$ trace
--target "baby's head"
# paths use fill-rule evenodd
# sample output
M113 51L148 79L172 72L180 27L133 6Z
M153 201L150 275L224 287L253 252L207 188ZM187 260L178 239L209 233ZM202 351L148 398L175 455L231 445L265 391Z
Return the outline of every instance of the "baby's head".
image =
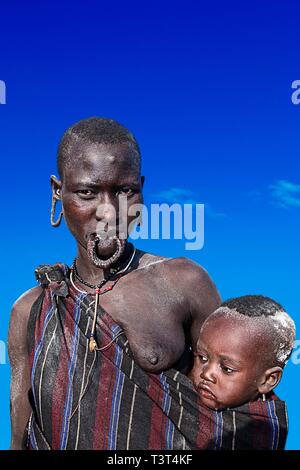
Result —
M202 403L213 409L219 409L239 406L249 401L253 401L273 390L281 380L283 369L292 351L295 335L295 325L293 321L280 305L271 299L263 296L243 296L225 302L213 313L206 320L202 326L194 355L194 365L190 375Z

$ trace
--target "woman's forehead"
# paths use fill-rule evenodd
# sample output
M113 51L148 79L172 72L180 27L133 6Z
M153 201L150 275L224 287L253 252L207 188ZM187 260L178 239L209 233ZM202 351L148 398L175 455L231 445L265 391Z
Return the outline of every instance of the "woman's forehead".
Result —
M121 144L108 145L104 144L92 144L83 146L72 153L65 165L64 172L64 178L73 179L100 179L104 176L135 178L139 176L139 158L127 145Z

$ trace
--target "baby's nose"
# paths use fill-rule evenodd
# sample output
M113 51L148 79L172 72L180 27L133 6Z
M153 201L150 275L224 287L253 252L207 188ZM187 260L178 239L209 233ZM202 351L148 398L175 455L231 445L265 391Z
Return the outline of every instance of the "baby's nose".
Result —
M217 375L213 365L205 365L202 370L200 377L204 380L209 382L216 383L217 377Z

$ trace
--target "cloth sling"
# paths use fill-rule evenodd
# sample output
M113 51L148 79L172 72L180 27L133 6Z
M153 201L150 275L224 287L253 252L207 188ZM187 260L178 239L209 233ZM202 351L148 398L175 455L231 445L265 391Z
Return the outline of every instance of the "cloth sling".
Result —
M173 368L159 374L146 373L135 362L125 335L109 314L99 307L96 328L96 339L101 351L89 352L89 343L95 299L94 295L77 292L69 281L70 270L66 265L58 264L53 266L43 265L36 270L36 276L44 290L32 307L28 325L28 345L31 373L31 384L30 399L33 411L27 427L25 438L27 448L36 449L148 450L225 449L284 449L287 433L286 405L274 395L266 401L255 401L233 409L213 411L200 404L197 394L188 378Z

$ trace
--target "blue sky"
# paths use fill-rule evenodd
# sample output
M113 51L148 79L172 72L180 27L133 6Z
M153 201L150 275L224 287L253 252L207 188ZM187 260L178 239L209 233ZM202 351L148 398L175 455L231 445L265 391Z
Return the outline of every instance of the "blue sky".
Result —
M215 281L223 298L250 293L261 293L273 297L285 306L300 327L299 275L300 187L299 139L300 107L291 103L292 81L300 79L299 60L299 4L291 1L287 6L277 2L215 2L211 5L197 1L107 2L96 1L52 3L47 0L43 2L1 2L0 59L0 79L6 82L7 103L0 106L0 147L2 167L2 251L0 340L6 341L10 306L21 293L35 283L33 273L36 264L59 261L71 262L75 254L75 246L64 225L56 231L49 226L50 195L49 175L56 172L55 160L57 144L64 130L79 119L96 115L114 118L130 128L140 143L143 157L143 172L146 176L145 202L176 200L180 202L196 201L206 205L204 248L197 252L185 251L183 241L149 240L136 243L141 248L168 256L188 256L204 266ZM297 426L300 416L297 401L300 365L290 363L277 393L287 400L290 418L289 448L300 448ZM8 414L9 366L0 364L0 419L1 425L0 448L8 448L10 428Z

